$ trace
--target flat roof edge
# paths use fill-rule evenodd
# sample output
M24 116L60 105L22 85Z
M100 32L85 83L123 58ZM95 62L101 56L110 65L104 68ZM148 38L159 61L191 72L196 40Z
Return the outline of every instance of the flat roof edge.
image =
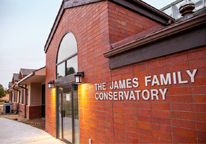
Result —
M204 15L197 16L185 21L181 22L175 24L160 30L153 33L144 37L140 38L135 41L130 42L126 44L120 46L114 49L108 51L103 54L106 58L109 58L115 55L128 51L152 42L163 39L167 37L169 37L175 34L177 34L192 28L196 27L205 23L206 23L206 14L202 14Z

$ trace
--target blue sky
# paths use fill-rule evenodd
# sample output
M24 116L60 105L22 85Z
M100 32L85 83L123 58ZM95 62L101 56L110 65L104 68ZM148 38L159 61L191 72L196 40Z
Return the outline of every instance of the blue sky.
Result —
M8 87L8 82L12 80L13 73L19 73L20 68L26 68L37 69L45 66L45 58L44 47L51 28L58 12L62 0L0 0L0 49L1 53L0 58L0 84L3 84L4 87Z
M20 68L26 68L37 69L45 66L45 59L44 46L51 29L56 16L61 4L62 0L0 0L0 52L1 50L0 57L0 83L6 88L8 87L8 83L12 80L13 73L19 73ZM143 0L146 2L159 9L172 2L172 0Z

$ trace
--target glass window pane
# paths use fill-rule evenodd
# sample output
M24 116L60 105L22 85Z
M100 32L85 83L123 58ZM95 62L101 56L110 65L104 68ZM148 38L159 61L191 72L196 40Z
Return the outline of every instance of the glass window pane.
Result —
M69 86L68 88L64 88L63 91L63 109L64 113L63 120L63 134L64 138L70 142L72 142L72 112L73 114L72 109L72 100L71 89Z
M65 76L65 61L64 63L57 65L57 78L60 78Z
M22 90L22 104L24 104L24 87Z
M68 75L78 72L78 56L76 56L68 60L67 61L67 70L66 75Z
M203 0L192 0L192 1L195 5L195 10L194 11L198 10L204 7L203 2Z
M173 5L175 6L172 6L173 12L173 16L176 20L177 19L182 16L181 15L179 12L179 9L177 5Z
M59 133L59 138L62 139L62 118L61 120L62 116L62 107L61 103L62 105L61 96L61 91L60 88L58 92L59 100L59 108L58 106L59 112L59 131L58 129Z
M59 49L58 56L58 58L57 63L58 63L65 59L73 54L77 52L77 44L76 39L73 34L74 33L69 32L71 33L66 34L61 42Z
M184 3L184 1L182 1L172 6L173 14L173 18L174 18L176 19L181 18L181 14L179 12L180 5Z
M157 1L153 0L141 0L152 6L156 8L156 9L160 9L174 2L176 0L155 0Z
M79 144L79 107L78 102L79 104L78 97L78 86L76 83L74 86L73 96L74 110L74 123L75 129L74 127L75 131L75 144Z
M21 95L20 90L18 93L18 103L20 103Z
M164 10L163 12L172 17L172 10L170 6L169 8Z

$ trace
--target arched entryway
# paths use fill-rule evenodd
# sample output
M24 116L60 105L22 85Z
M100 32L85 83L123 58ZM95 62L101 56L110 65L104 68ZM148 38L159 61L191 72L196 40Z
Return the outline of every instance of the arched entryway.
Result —
M59 48L57 53L56 68L56 90L57 98L56 102L57 108L57 137L62 140L68 143L73 143L78 144L79 142L79 117L78 96L78 85L75 84L74 74L79 71L78 70L78 59L77 42L75 37L73 33L71 32L67 32L63 37L59 45Z

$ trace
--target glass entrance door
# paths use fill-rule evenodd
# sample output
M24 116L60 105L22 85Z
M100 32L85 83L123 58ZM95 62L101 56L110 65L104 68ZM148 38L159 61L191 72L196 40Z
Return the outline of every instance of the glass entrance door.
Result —
M79 144L79 120L78 95L78 85L72 84L69 85L58 87L58 101L59 107L58 105L59 111L58 113L59 117L59 125L58 123L59 131L59 138L68 143L77 144Z

